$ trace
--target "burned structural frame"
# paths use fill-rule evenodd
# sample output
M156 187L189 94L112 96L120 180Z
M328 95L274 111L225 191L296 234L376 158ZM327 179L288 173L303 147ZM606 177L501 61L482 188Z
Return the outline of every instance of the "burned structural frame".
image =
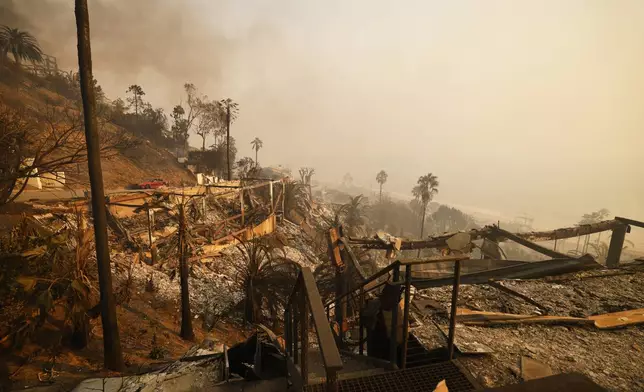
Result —
M625 234L630 232L630 226L644 227L644 222L626 218L618 217L612 220L608 220L592 224L569 227L546 231L536 231L521 233L511 233L500 228L495 225L485 227L481 229L475 229L467 232L473 240L486 238L497 243L508 240L512 240L520 244L545 255L557 259L566 259L571 257L534 243L538 241L554 241L608 231L613 232L606 261L606 265L611 268L618 267L625 238ZM446 241L455 233L451 233L420 240L410 240L402 241L399 249L404 250L442 248L447 246ZM390 246L375 238L348 238L348 242L351 246L366 249L389 249Z

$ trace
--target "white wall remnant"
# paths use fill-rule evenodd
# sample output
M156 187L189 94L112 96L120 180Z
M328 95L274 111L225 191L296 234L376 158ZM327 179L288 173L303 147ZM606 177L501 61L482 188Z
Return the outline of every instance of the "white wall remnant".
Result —
M43 188L63 188L65 184L65 172L55 172L53 173L44 173L40 176L41 182Z

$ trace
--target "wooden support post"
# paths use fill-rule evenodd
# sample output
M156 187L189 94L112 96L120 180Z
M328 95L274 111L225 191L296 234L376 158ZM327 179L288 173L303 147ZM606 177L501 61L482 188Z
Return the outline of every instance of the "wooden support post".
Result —
M448 341L448 360L452 360L454 353L454 346L455 332L456 318L457 304L460 282L461 261L456 261L454 267L454 280L453 285L451 306L450 313L450 319Z
M202 197L202 212L203 222L207 221L206 220L206 196Z
M499 228L495 228L501 236L507 238L524 246L528 248L550 257L557 259L558 258L569 258L569 256L563 254L547 248L525 239L515 234L509 232Z
M611 239L606 260L606 266L610 268L615 268L619 266L620 257L624 244L625 236L628 230L628 225L625 224L621 226L614 229L613 230Z
M344 342L344 328L346 313L348 296L335 302L335 318L338 325L338 345L342 346ZM343 270L337 267L336 272L336 295L340 296L346 292L347 288L347 273L346 269Z
M403 342L401 364L401 368L406 368L406 361L407 349L409 337L409 330L408 328L409 320L411 289L412 270L411 265L406 265L405 274L405 290L404 297L403 320Z
M400 300L400 292L398 290L398 293L394 307L392 309L391 329L390 340L390 363L398 365L397 356L397 326L398 312ZM398 282L400 275L399 265L393 269L393 282ZM395 289L399 290L399 285Z
M147 207L146 205L147 219L148 233L149 241L149 245L151 249L153 244L152 237L152 233L151 214L151 210L148 205Z
M274 201L273 186L273 181L270 181L269 186L270 199L271 213L274 214L275 212L275 206L273 205Z
M244 204L244 200L243 189L244 188L240 189L240 196L241 214L241 223L243 227L245 224Z
M286 182L282 181L282 190L281 205L282 215L282 219L284 219L286 218L285 207L285 200L286 196L285 191L285 183Z

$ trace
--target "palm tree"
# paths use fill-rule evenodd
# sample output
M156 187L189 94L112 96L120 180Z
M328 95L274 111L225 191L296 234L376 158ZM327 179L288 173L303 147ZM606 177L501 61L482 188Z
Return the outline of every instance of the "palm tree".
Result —
M380 187L380 192L379 196L380 204L382 201L382 188L384 184L387 181L388 175L384 170L382 170L377 174L376 179L376 181L379 183Z
M258 166L258 151L263 147L263 143L260 139L256 137L251 143L252 146L256 153L255 166Z
M160 257L165 260L178 259L178 268L180 277L181 297L181 327L180 336L186 340L193 340L195 336L193 331L191 310L190 306L189 285L188 277L189 273L188 258L196 249L195 243L190 231L187 211L191 197L182 196L173 207L169 208L159 204L154 206L168 210L173 210L174 214L171 219L177 224L178 228L160 248ZM172 275L176 274L176 270L174 270Z
M110 261L110 253L106 222L107 214L106 208L101 165L100 148L97 126L96 103L96 96L93 81L91 54L89 15L87 0L75 0L75 13L77 29L79 73L87 150L87 156L92 194L92 213L94 220L96 252L101 298L101 307L103 334L104 356L104 363L106 368L117 371L122 371L124 366L113 294ZM2 29L3 35L9 35L15 41L10 41L9 46L17 62L22 58L40 60L43 56L34 37L26 34L15 36L16 31L9 29Z
M230 124L236 119L239 111L238 104L229 98L226 99L222 100L218 103L222 106L221 107L227 109L223 112L225 113L226 135L226 149L227 171L227 180L230 181L232 180L232 172L231 149Z
M272 314L277 314L278 306L284 306L293 288L299 272L299 265L293 261L289 260L284 257L274 257L272 250L262 238L254 237L247 241L238 238L239 243L236 247L242 255L242 259L232 264L237 272L235 282L239 289L244 292L244 312L245 320L250 323L260 322L262 313L262 306L265 302Z
M312 208L312 199L307 185L299 182L290 181L285 183L284 205L285 211L289 212L294 211L303 216L307 216Z
M344 224L347 226L350 235L356 235L357 228L361 226L365 223L365 205L367 198L362 195L359 195L351 198L349 202L341 206L339 210L336 213L337 216L342 216Z
M12 54L16 63L20 64L21 60L25 60L35 62L41 62L42 60L43 53L35 37L28 32L6 26L0 26L0 49L2 52L2 61L4 62L7 58L9 51Z
M415 198L421 202L422 208L422 215L420 237L422 239L424 232L424 227L426 215L427 206L432 199L434 195L438 193L438 189L439 183L437 177L431 173L427 174L418 178L417 185L412 189L412 193Z

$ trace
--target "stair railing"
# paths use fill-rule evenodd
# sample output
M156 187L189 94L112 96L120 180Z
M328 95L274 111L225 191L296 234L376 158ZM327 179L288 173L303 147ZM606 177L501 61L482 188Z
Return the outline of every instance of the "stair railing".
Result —
M287 372L293 388L300 391L308 382L308 366L309 334L311 319L317 336L319 348L326 374L327 391L334 392L337 386L337 373L344 367L329 324L324 312L324 307L314 278L310 268L304 266L301 270L292 293L289 298L285 309L284 324L285 344L287 359Z
M359 335L358 342L360 355L364 354L364 326L362 314L366 295L387 283L393 286L403 286L404 290L402 352L399 362L398 357L398 343L397 339L399 300L392 309L391 332L389 354L389 362L401 368L406 368L407 349L409 334L409 318L412 280L412 266L443 262L451 262L455 263L448 341L448 359L453 359L456 312L456 305L460 283L461 261L469 259L468 255L431 257L422 259L398 260L365 279L355 287L325 303L327 318L329 318L331 308L341 307L343 301L348 301L350 296L358 294L359 323ZM345 252L349 257L354 258L349 246L342 237L340 241L349 252ZM342 324L340 322L340 341L344 337ZM405 270L404 279L400 279L402 266ZM383 281L377 281L384 276L388 277ZM351 260L351 264L356 264L357 260ZM342 314L342 318L347 316Z

